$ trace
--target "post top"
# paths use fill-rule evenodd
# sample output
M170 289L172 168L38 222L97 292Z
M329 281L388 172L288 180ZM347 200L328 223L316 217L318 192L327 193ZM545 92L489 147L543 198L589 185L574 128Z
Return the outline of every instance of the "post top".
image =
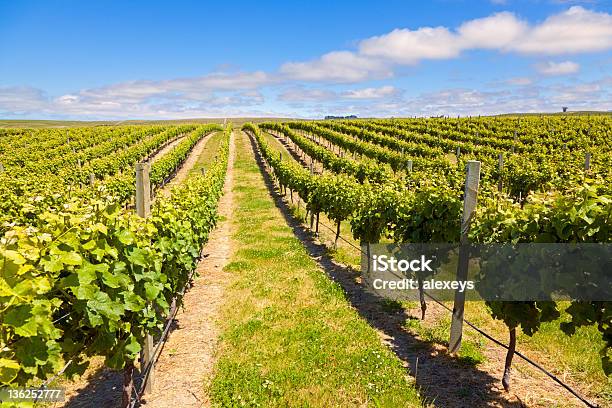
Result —
M150 168L150 162L146 161L144 162L140 162L136 163L136 168L137 170L141 170L146 168Z

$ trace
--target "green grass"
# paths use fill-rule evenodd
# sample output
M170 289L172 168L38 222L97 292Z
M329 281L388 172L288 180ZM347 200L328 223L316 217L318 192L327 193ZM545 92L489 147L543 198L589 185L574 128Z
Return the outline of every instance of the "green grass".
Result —
M422 321L415 318L406 320L405 328L412 333L416 334L425 342L437 344L447 347L450 336L450 325L451 323L450 316L445 316L434 322L430 320ZM485 357L483 353L485 340L482 336L471 333L464 333L461 348L457 354L458 360L467 365L475 366L485 361Z
M559 319L553 322L543 323L538 331L531 337L526 335L519 330L517 338L517 350L522 351L540 363L555 374L569 378L574 382L588 385L588 396L599 398L612 406L612 378L606 377L602 369L599 351L605 344L596 326L578 328L573 336L568 336L559 329L559 322L570 321L570 316L563 310L570 304L566 302L559 302L559 309L563 311ZM485 305L480 302L466 302L465 318L507 343L508 334L507 329L503 322L492 319Z
M587 384L586 393L590 398L595 397L612 405L612 378L607 378L602 369L599 351L604 345L601 335L595 326L581 328L571 337L565 335L559 328L559 321L568 321L568 314L563 314L560 320L543 324L538 332L531 338L518 330L517 349L532 357L554 373L562 376L567 375L573 382ZM428 315L425 321L415 320L408 320L405 328L426 341L444 346L448 346L450 318L444 313L437 320ZM483 302L467 302L465 317L495 337L507 343L508 339L508 330L502 322L493 320ZM457 357L467 364L478 365L486 360L483 352L487 339L467 327L464 330L464 341ZM337 261L352 266L358 270L360 266L360 252L341 240L335 249L329 245L334 239L334 233L320 226L320 241L328 243L328 254ZM390 313L397 313L397 308L414 309L419 307L408 302L390 302L381 306ZM349 221L343 221L341 225L341 235L354 245L360 245L352 237ZM272 147L279 151L287 151L275 138L266 134L267 139ZM296 205L292 207L293 215L306 223L303 203L299 211ZM320 220L330 226L335 227L322 213ZM452 301L446 304L452 308Z
M218 147L222 140L224 136L223 132L216 132L212 134L204 146L202 152L199 156L197 161L189 172L190 176L192 174L200 173L204 169L206 170L209 166L214 160L218 151Z
M365 406L422 406L417 392L398 359L382 344L376 332L349 306L340 287L329 279L311 258L287 225L269 194L243 134L236 137L237 157L234 168L236 209L233 218L235 232L233 238L238 248L226 270L233 274L232 282L226 290L225 304L220 319L222 333L215 373L207 387L213 403L222 406Z

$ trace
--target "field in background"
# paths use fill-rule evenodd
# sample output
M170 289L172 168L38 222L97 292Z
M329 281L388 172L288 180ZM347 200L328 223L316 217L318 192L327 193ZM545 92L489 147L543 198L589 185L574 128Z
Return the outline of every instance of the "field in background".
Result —
M0 128L58 128L81 127L108 126L147 125L165 125L188 124L207 124L212 123L223 124L225 120L232 123L238 127L248 122L254 123L258 123L266 121L280 121L289 120L285 118L195 118L193 119L163 120L134 120L112 121L72 121L50 120L22 120L0 119Z
M29 120L7 119L0 119L0 128L46 128L80 127L97 126L138 125L150 125L154 124L159 125L185 124L189 123L193 124L222 123L226 120L233 123L237 127L241 126L245 123L255 123L283 121L293 120L290 118L255 118L246 117L242 118L199 118L187 119L165 120L135 120L113 121L95 121ZM571 116L582 115L612 115L612 111L575 111L577 112L555 113L512 113L497 115L498 116L516 117L525 116L540 116L544 115L561 116L567 115ZM396 119L403 119L399 117Z

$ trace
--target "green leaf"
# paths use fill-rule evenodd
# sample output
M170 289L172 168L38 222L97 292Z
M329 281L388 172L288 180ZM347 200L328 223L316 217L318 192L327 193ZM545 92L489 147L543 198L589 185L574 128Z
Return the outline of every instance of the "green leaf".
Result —
M76 270L78 277L79 282L82 286L90 283L96 280L97 278L96 272L97 270L96 266L90 263L86 263L82 267Z
M131 335L129 343L126 344L125 349L129 354L132 358L135 358L141 350L141 346L138 342L135 336Z
M131 291L120 292L124 299L124 306L126 310L137 312L141 310L145 307L145 300L141 297Z
M162 288L160 284L152 282L145 282L144 286L147 300L151 301L155 299L159 294Z
M110 299L109 295L99 290L93 297L92 299L87 302L87 306L93 310L97 313L107 318L112 321L119 321L124 312L124 308L123 305Z
M61 261L59 257L52 255L50 260L43 260L42 259L41 264L46 272L52 272L50 273L58 272L62 270L64 265Z
M35 322L30 320L32 316L33 305L20 305L9 310L4 317L3 324L13 327L16 334L25 337L35 336L37 333L37 326Z
M127 257L130 262L136 265L142 266L146 266L147 265L146 258L148 254L146 251L139 248L132 248L128 253Z
M88 284L84 284L72 289L77 299L82 300L88 300L94 298L95 294L100 293L98 286Z
M93 231L97 231L105 235L109 234L108 233L108 230L106 226L105 225L101 223L96 223L92 228Z
M20 369L20 365L17 361L4 358L0 358L0 384L9 384L16 378L18 373Z
M82 248L86 250L87 251L92 251L97 245L96 241L92 240L89 241L82 245Z
M59 256L59 260L64 264L77 266L82 264L83 260L81 256L81 255L76 252L65 252Z
M134 234L130 231L127 229L123 229L116 233L115 235L118 239L119 241L125 245L131 245L134 241Z
M102 274L102 280L106 286L113 288L126 287L131 283L131 281L127 274L123 273L116 272L112 273L108 271L104 271Z

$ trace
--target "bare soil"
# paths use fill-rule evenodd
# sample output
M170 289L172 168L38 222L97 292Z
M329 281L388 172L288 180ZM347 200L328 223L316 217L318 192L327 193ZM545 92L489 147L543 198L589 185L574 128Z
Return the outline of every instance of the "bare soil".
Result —
M232 255L233 245L231 239L231 222L234 205L232 190L233 184L234 134L230 141L229 163L224 188L224 193L219 203L219 214L222 218L204 248L205 257L199 264L197 270L199 277L195 279L194 285L185 295L183 307L177 315L174 329L170 335L161 353L155 368L155 377L153 385L153 393L145 396L146 407L196 407L209 406L210 402L204 392L204 381L211 375L215 360L215 352L219 331L215 321L223 301L223 296L230 277L223 269Z
M185 136L183 135L179 135L179 136L166 145L155 154L151 159L151 163L153 163L161 158L170 151L177 145L182 141Z

